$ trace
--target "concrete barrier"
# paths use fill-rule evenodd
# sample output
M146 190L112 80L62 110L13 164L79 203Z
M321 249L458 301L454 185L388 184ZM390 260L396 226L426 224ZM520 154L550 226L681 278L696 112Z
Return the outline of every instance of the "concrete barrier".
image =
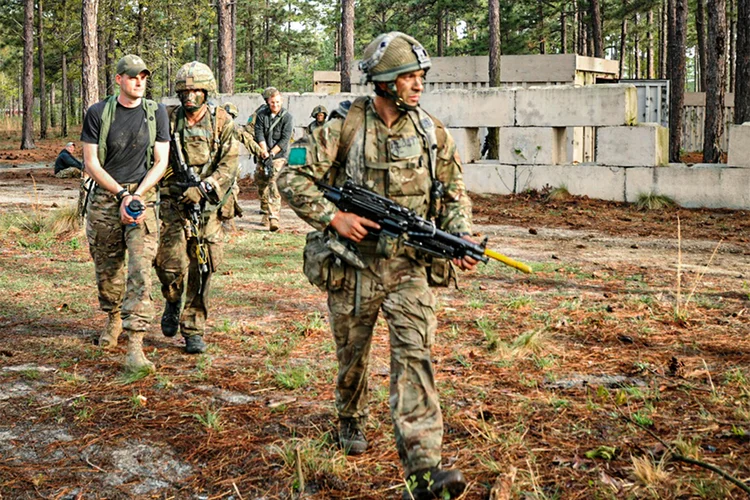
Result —
M742 167L750 167L750 121L739 125L729 125L729 132L728 155L727 165Z
M596 198L615 201L625 201L625 169L620 167L601 166L594 164L581 164L577 165L551 165L517 166L516 171L516 194L530 189L541 190L548 186L554 188L565 187L570 194L591 196L591 193L596 193Z
M540 87L516 90L516 126L560 127L587 126L618 126L635 124L637 119L637 94L634 86L616 84L612 85L595 85L578 87L568 86Z
M659 166L664 165L668 162L669 134L668 129L657 124L648 123L635 126L609 127L602 127L597 129L596 153L596 162L603 165L622 166Z
M515 193L515 166L503 164L496 162L484 160L480 163L468 164L464 164L464 180L467 190L477 193L500 194L505 195Z
M750 168L728 166L713 164L699 164L689 167L683 164L669 164L669 167L653 168L644 167L627 169L626 188L626 201L635 202L641 194L654 194L668 196L681 206L692 208L699 207L745 209L750 208L750 192L747 188L750 183Z
M421 107L442 121L446 127L505 127L514 125L515 89L486 89L464 90L452 89L434 91L423 95L420 101Z
M499 153L498 158L501 163L520 165L551 165L565 163L566 155L566 132L565 128L539 127L502 127L499 132Z

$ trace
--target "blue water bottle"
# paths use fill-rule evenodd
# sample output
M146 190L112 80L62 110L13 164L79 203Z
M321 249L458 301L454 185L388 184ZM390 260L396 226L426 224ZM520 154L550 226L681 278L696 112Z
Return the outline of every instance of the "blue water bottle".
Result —
M146 209L145 205L138 199L133 199L126 207L126 213L130 216L135 219ZM138 225L136 223L133 223L128 225L131 227Z

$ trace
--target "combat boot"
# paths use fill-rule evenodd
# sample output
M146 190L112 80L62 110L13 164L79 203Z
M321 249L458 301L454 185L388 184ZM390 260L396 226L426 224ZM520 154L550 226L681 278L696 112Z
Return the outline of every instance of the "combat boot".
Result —
M109 350L114 350L117 346L119 337L122 332L122 323L120 311L110 311L108 315L107 323L104 332L99 336L98 344L102 349Z
M207 347L201 335L193 335L185 338L186 345L185 346L185 352L189 354L198 354L206 352Z
M278 218L274 217L270 217L269 220L269 229L271 232L275 232L279 230L279 222Z
M181 308L181 301L173 302L166 301L165 308L161 320L161 328L162 332L165 337L173 337L177 334L179 327Z
M406 479L408 489L404 491L402 496L403 500L424 500L440 498L456 498L464 492L466 485L466 481L464 475L458 469L443 470L438 467L427 468L410 474ZM445 497L445 491L449 493L449 497Z
M263 226L268 226L269 224L269 216L264 214L261 219L260 224Z
M126 371L133 372L137 372L143 370L153 373L156 371L155 365L149 360L148 360L143 352L143 339L145 332L141 331L135 331L127 330L128 339L127 354L126 353L125 367Z
M341 418L339 424L339 445L346 455L359 455L365 452L368 447L368 442L361 428L362 424L357 419L351 418Z

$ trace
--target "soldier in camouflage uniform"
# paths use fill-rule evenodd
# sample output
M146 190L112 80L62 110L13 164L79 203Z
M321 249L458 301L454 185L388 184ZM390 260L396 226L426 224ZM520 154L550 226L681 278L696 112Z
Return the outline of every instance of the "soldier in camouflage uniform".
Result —
M427 260L413 249L385 235L374 236L380 226L369 220L341 210L324 198L314 183L324 181L340 187L348 179L413 210L420 216L434 218L442 229L469 239L471 224L471 205L462 177L462 168L453 139L441 123L419 108L424 76L431 63L425 49L413 38L397 31L378 36L366 49L361 67L368 80L374 82L375 98L358 98L350 107L341 105L302 147L295 145L290 154L290 165L279 174L280 191L294 210L317 230L326 232L332 240L347 244L360 258L316 260L331 254L314 250L315 232L308 235L305 266L307 278L325 282L332 331L336 342L339 368L336 386L336 406L340 422L339 443L350 454L363 453L369 446L363 430L368 411L368 365L374 325L381 309L389 326L391 361L390 406L399 455L412 489L403 498L432 498L446 490L455 496L465 489L465 479L459 470L440 469L443 421L431 363L431 348L436 328L435 299L428 287ZM452 263L465 270L473 269L477 261L468 257Z
M206 346L203 337L209 304L208 299L212 276L222 262L223 248L223 231L221 221L233 218L235 205L232 191L238 172L238 142L235 137L232 119L223 108L207 104L208 95L216 90L215 79L210 69L204 64L195 61L181 66L176 77L176 90L182 106L175 107L170 117L171 134L179 137L186 163L200 176L200 182L188 185L171 172L177 168L173 163L162 181L161 215L162 221L160 240L155 263L166 304L161 323L162 333L169 338L176 335L179 330L185 339L185 352L192 354L205 352ZM193 228L188 221L186 205L200 204L202 211L200 228ZM202 264L197 256L200 247L204 250L206 272L201 270ZM182 310L183 295L186 303Z
M100 307L108 313L107 325L98 342L103 349L115 349L123 329L127 335L128 342L125 366L128 371L155 370L154 364L143 355L142 342L154 314L151 296L151 267L156 252L158 224L154 207L157 196L155 186L166 170L169 145L168 119L165 107L143 97L150 73L141 57L128 55L118 61L116 80L121 92L92 106L87 110L81 136L86 172L96 181L89 199L86 233L95 267ZM127 208L135 200L146 206L140 214L128 213ZM125 266L127 258L127 277Z
M328 115L327 108L326 110L325 106L319 105L314 108L310 116L315 120L307 126L305 130L307 134L312 134L314 131L316 129L323 126Z

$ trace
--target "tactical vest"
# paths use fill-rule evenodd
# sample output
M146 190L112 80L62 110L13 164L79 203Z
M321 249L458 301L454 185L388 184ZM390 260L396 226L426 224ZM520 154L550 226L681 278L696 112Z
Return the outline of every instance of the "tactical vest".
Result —
M180 140L183 150L183 154L188 165L203 179L212 174L215 169L215 162L217 153L221 146L221 133L229 118L228 113L222 108L210 104L207 113L211 126L211 131L201 127L186 128L185 114L183 106L176 107L170 115L170 132L180 134ZM236 182L236 177L232 185L226 191L219 203L210 207L207 202L207 212L222 208L235 190ZM168 182L171 177L171 171L164 175L164 180ZM187 129L191 132L189 137L184 134Z
M98 147L98 158L101 166L103 167L105 163L107 155L107 137L112 124L115 118L117 103L117 96L108 96L102 113ZM153 150L156 138L156 119L155 115L159 105L154 101L143 98L142 105L146 113L146 118L149 136L149 146L147 150L147 168L151 169L153 156Z
M405 202L409 198L424 196L429 208L423 215L433 219L439 214L442 195L442 191L435 188L438 149L444 145L446 139L445 130L441 127L437 127L431 116L420 107L406 112L419 137L415 141L410 138L389 141L388 147L391 160L383 163L368 161L368 148L372 147L367 135L366 113L371 97L360 97L353 102L346 113L340 136L336 159L334 161L330 181L334 182L339 170L343 167L347 177L359 185L371 188L368 184L367 170L383 170L385 188L382 194L421 213L419 199L413 199L411 203ZM421 182L418 178L423 172L429 177ZM351 147L356 143L363 146L363 151Z

